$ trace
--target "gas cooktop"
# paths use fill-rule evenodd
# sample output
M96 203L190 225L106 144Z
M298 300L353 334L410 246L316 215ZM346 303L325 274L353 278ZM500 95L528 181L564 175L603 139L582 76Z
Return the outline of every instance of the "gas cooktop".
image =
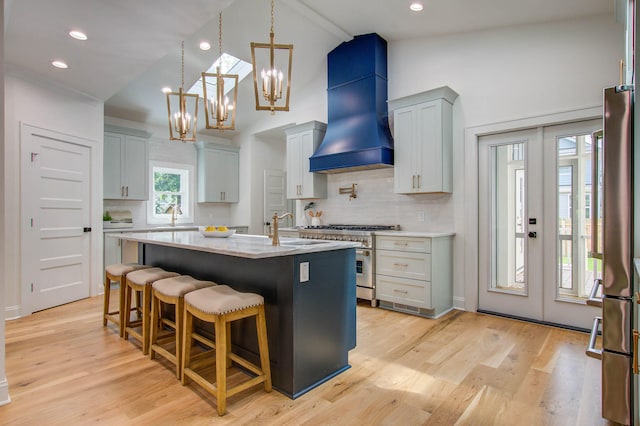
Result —
M327 224L329 225L308 226L303 229L308 230L340 230L347 231L351 230L356 231L371 231L394 230L399 230L401 226L397 225L356 225L334 224Z

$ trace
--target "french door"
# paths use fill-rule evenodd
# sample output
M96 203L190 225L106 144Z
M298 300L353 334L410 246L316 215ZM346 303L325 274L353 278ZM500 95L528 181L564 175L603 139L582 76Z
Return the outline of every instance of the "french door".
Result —
M588 329L598 309L585 304L595 279L601 276L601 263L587 257L590 245L590 218L593 213L591 202L591 133L601 126L600 119L562 125L542 127L481 137L478 145L479 253L479 280L478 309L538 321Z

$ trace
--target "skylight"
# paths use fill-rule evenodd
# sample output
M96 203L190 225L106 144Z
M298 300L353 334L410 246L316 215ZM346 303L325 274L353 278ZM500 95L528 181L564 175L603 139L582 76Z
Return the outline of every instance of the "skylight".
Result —
M252 68L251 64L246 62L224 52L221 57L213 63L206 73L216 73L216 67L220 64L222 74L238 74L238 81L242 81L248 74L252 72ZM188 93L197 94L201 97L203 97L202 77L200 77L192 87L188 91ZM207 93L216 93L215 83L215 79L210 79L208 82ZM233 85L228 85L225 81L225 93L227 93L233 89Z

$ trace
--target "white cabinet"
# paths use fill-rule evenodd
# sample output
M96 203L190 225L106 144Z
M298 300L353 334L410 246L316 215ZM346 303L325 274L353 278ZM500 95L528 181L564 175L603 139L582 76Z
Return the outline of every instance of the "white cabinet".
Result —
M108 234L112 234L112 235L124 233L130 231L124 231L120 232L114 232L104 233L103 252L104 267L112 264L123 263L138 263L138 244L134 242L122 240L117 238L109 237Z
M286 149L287 161L286 159L287 169L287 199L327 198L327 190L326 175L321 173L316 173L310 172L309 158L315 151L322 141L326 130L326 124L315 121L294 126L285 130L287 136Z
M104 165L103 178L104 186L103 199L148 200L148 136L147 132L105 126L104 139ZM130 134L124 132L135 133Z
M381 307L424 316L434 318L438 317L452 309L453 303L452 260L452 236L424 237L377 235L375 240L376 248L376 296Z
M452 179L453 160L452 155L452 105L458 95L447 86L388 102L393 112L394 148L394 192L403 194L422 193L451 193L453 188Z
M239 199L239 148L233 146L204 142L197 142L198 156L198 202L238 203Z

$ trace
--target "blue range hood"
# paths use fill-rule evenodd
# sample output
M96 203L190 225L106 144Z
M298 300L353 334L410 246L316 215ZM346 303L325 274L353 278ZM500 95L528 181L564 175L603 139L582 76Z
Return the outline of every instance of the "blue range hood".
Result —
M328 54L328 124L324 139L316 151L310 158L310 172L334 173L376 168L393 167L393 142L388 124L387 93L387 42L376 34L367 34L354 37L351 41L342 43Z

